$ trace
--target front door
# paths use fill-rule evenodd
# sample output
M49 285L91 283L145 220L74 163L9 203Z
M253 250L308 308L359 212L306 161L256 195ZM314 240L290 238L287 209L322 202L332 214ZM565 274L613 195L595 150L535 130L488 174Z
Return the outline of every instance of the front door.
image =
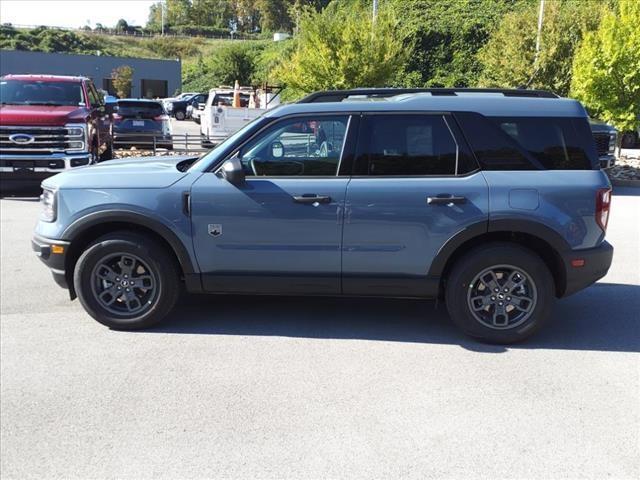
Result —
M191 205L194 246L205 290L212 292L336 294L340 292L341 242L345 194L349 178L338 174L349 122L349 115L317 115L281 119L260 132L236 153L246 172L246 182L238 186L231 184L215 172L204 173L192 186Z
M343 240L343 293L354 295L433 296L437 291L438 279L430 278L428 272L432 261L445 243L457 233L473 225L485 225L488 220L488 186L482 174L478 171L459 136L454 121L450 116L438 114L365 115L362 136L359 140L354 175L348 186L346 200L346 212Z

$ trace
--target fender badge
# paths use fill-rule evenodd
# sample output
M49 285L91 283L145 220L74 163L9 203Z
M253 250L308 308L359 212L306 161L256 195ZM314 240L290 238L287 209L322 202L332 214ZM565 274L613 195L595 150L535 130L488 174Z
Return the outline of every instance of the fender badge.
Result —
M210 236L216 237L220 236L222 233L222 225L220 224L208 224L208 232Z

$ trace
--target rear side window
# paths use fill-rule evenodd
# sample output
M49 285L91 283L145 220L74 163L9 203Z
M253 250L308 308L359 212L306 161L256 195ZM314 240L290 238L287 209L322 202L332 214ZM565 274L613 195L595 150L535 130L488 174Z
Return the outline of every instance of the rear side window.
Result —
M457 113L456 117L462 128L466 137L483 169L488 170L527 170L548 169L577 170L594 168L596 153L585 119L561 117L485 117L476 113Z
M524 150L540 162L545 169L573 170L586 169L591 169L591 161L588 155L588 149L591 145L584 145L578 134L577 127L580 121L586 123L584 119L562 118L514 117L510 118L504 117L493 117L492 120Z
M147 102L125 101L118 101L118 114L123 117L135 117L152 118L163 114L164 110L161 104L157 102Z
M356 163L356 174L372 176L410 176L455 175L458 156L458 147L443 115L369 115L363 130L364 134Z

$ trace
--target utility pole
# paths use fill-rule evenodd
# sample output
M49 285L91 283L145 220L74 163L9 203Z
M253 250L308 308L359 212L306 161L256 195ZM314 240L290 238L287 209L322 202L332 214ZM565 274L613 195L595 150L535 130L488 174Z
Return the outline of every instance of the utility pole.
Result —
M164 11L165 5L165 1L163 0L161 0L160 6L161 8L161 35L164 36L165 30L165 25L164 27L165 21L165 15Z
M536 48L534 64L535 65L537 61L540 49L541 36L543 21L544 10L544 6L545 0L540 0L540 4L538 22L538 26L536 42Z

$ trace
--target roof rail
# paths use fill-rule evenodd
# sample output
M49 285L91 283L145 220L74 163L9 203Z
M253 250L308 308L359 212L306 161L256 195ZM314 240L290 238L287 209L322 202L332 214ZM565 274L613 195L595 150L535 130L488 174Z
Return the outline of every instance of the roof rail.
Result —
M420 93L430 93L435 96L454 96L460 93L500 93L505 96L514 97L559 98L559 96L553 92L541 90L517 89L479 88L356 88L358 89L340 90L332 90L315 92L298 101L297 103L311 103L340 102L351 96L365 96L373 98L384 98L403 94Z

